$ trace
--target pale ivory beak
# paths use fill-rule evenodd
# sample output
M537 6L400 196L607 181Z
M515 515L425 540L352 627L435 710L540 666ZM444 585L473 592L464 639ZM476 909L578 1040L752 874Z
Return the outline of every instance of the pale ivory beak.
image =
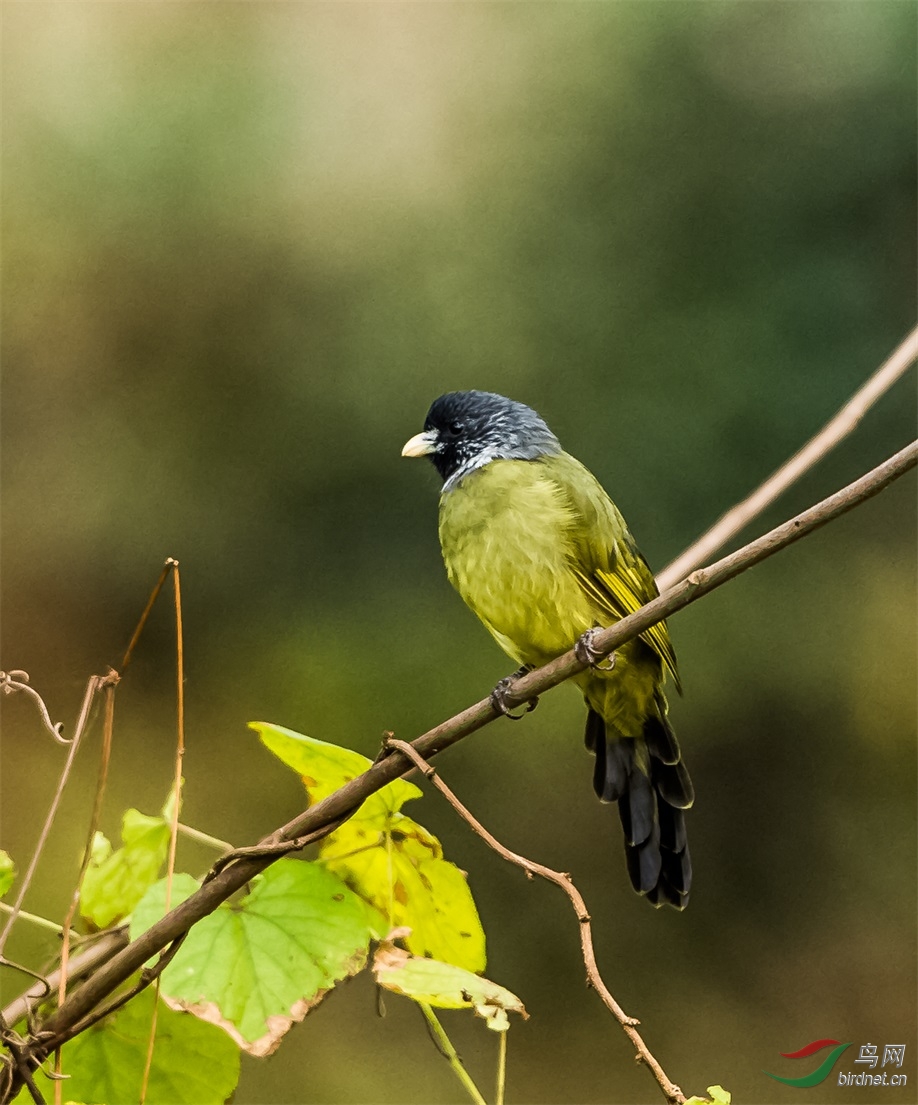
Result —
M426 431L418 434L411 438L404 446L401 453L402 457L421 457L429 455L436 450L437 439L435 431Z

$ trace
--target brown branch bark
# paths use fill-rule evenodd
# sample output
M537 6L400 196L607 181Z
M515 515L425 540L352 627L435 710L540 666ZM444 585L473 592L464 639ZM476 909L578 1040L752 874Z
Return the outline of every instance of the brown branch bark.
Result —
M66 969L62 966L8 1004L0 1014L3 1023L12 1026L29 1014L36 1004L58 989L61 978L66 974L68 982L88 975L129 943L126 925L100 935L78 953L70 956Z

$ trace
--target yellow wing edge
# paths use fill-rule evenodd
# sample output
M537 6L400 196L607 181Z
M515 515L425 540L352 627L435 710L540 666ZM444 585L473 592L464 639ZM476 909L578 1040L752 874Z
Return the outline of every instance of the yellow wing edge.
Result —
M578 569L576 573L579 581L589 595L610 613L617 620L635 612L656 595L656 591L645 600L640 595L647 592L646 583L639 574L620 560L616 572L606 572L597 568L590 577ZM675 653L665 623L660 621L641 634L640 638L658 655L666 671L672 678L678 693L682 693L681 681L678 673Z

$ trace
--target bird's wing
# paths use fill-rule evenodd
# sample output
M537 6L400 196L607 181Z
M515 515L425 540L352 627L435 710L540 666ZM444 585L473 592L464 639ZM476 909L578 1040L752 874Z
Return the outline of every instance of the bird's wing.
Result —
M636 545L620 512L588 469L566 453L551 458L552 475L568 502L572 517L572 566L579 583L601 614L607 615L610 624L636 611L659 594L651 570ZM659 621L639 636L656 653L681 694L681 688L675 654L665 623Z
M579 581L591 598L616 621L633 613L657 596L658 592L650 570L643 557L630 540L625 548L623 541L618 541L614 550L614 565L608 570L597 568L590 574L574 569ZM675 654L665 622L657 622L639 636L659 657L666 671L671 675L678 691L682 694Z

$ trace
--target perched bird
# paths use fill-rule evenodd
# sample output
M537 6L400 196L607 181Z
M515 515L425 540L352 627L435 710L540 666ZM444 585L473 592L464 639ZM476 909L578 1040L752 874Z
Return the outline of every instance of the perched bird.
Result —
M652 574L618 510L594 476L576 459L565 452L543 419L530 407L490 392L464 391L445 394L432 403L422 431L404 445L402 456L428 456L443 479L439 513L439 537L449 580L506 652L526 669L540 666L580 642L579 656L591 661L590 633L633 612L658 594ZM619 648L610 662L594 663L575 678L587 703L586 745L595 756L593 787L602 801L617 801L624 833L627 865L633 888L656 906L667 904L681 909L687 904L692 875L683 811L693 803L693 788L671 725L662 686L667 673L679 688L675 656L664 622Z

